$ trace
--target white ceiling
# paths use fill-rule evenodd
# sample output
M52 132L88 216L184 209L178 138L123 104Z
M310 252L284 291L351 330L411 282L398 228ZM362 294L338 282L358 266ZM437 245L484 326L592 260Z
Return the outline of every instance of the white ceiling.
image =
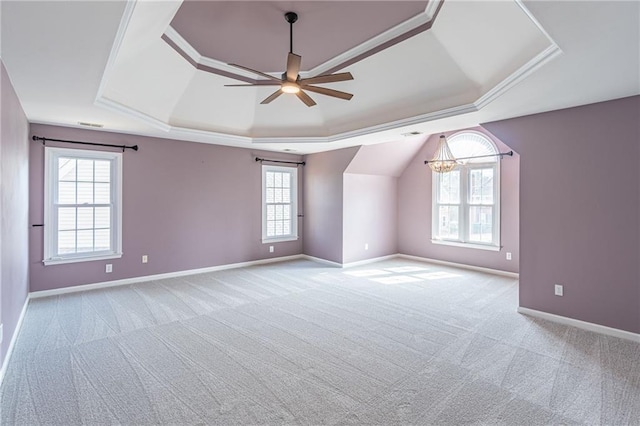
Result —
M161 38L179 8L181 1L146 2L92 1L25 2L1 1L1 56L29 121L77 127L78 122L104 123L103 130L273 150L291 149L303 153L400 140L403 132L420 131L426 134L474 126L479 123L640 94L640 2L632 1L467 1L445 0L432 28L340 70L352 72L356 80L326 86L355 94L349 102L312 94L318 105L309 109L293 96L281 96L270 105L258 105L275 88L224 88L236 80L197 70ZM287 45L281 59L284 67ZM283 19L273 27L286 25Z

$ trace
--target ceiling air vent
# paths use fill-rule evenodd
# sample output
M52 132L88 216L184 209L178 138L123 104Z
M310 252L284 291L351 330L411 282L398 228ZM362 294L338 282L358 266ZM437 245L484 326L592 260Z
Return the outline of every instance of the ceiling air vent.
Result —
M102 128L105 126L102 124L86 122L78 122L79 125L84 126L96 128Z
M422 132L416 131L411 131L413 132L402 133L401 135L405 137L407 137L414 136L422 134Z

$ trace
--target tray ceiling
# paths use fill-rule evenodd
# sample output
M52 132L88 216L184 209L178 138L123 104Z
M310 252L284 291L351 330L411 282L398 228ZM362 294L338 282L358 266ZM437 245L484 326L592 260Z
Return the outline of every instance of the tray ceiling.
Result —
M501 90L557 53L557 47L520 4L514 1L461 3L457 2L436 3L418 2L327 2L188 2L182 3L139 2L130 11L120 46L112 55L112 67L105 75L100 99L106 105L117 105L163 128L176 127L223 136L253 138L326 138L415 117L421 119L480 108ZM318 105L309 109L292 95L284 95L267 106L259 102L274 91L273 87L230 88L224 86L257 76L227 65L231 61L280 75L286 64L288 28L282 14L289 7L300 14L293 33L301 35L301 43L293 51L302 55L306 78L322 73L338 57L340 70L352 72L355 80L325 85L354 94L351 102L312 94ZM373 39L387 41L380 45L370 44Z
M391 8L388 21L372 15L367 2L260 2L251 26L235 22L247 13L247 2L212 2L220 25L210 45L172 27L192 1L113 1L57 1L1 2L2 58L29 122L79 127L78 121L103 124L103 130L218 144L307 153L358 145L403 140L403 134L413 132L432 133L473 126L485 122L640 94L640 6L639 2L492 1L434 0L392 9L403 2L384 1L378 6ZM287 26L281 13L287 8L301 13L295 28L294 50L303 57L304 77L331 71L350 71L356 79L325 86L355 94L350 102L311 93L318 104L310 109L293 97L284 94L267 106L259 104L274 88L228 88L223 85L257 77L226 65L231 60L278 75L284 69L287 50ZM338 5L349 10L340 16L359 16L356 24L351 17L346 28L332 28L321 44L314 35L304 46L305 32L342 21L330 18ZM207 47L230 50L237 58L207 51ZM279 52L266 54L267 47Z

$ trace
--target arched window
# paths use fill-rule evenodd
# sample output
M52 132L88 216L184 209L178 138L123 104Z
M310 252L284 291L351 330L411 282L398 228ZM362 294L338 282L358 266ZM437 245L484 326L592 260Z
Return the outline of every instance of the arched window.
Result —
M460 159L460 163L453 171L446 173L433 173L433 209L432 242L498 250L500 245L499 236L500 221L499 216L499 194L500 182L499 163L498 151L493 142L481 133L468 131L463 131L447 139L450 149L455 158ZM479 157L481 158L464 159L468 157Z

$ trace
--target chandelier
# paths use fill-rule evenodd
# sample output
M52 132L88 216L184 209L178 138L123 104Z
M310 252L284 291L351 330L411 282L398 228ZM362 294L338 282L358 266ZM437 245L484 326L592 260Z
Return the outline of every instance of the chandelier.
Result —
M441 135L439 141L436 151L433 158L427 162L429 166L434 172L441 173L446 173L452 171L459 163L450 151L445 135Z

